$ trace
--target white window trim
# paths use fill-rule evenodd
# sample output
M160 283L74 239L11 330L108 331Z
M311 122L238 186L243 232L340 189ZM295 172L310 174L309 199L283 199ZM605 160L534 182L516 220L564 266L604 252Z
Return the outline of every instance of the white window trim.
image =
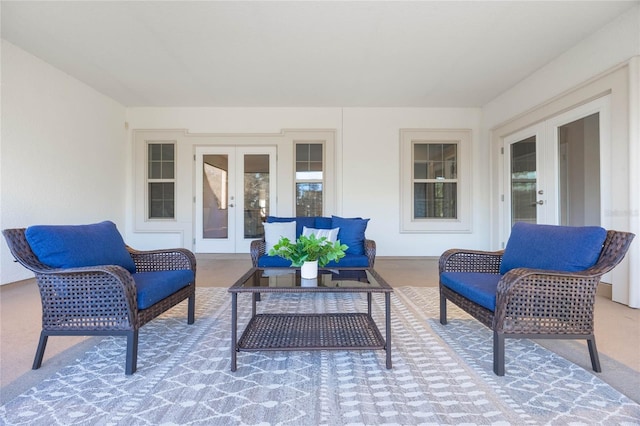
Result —
M471 200L471 169L470 156L472 133L472 129L400 129L400 208L401 212L400 233L470 233L472 229L471 225L472 221L470 208ZM414 219L413 214L413 143L454 143L458 145L457 177L457 211L458 217L454 219L444 218L436 218Z

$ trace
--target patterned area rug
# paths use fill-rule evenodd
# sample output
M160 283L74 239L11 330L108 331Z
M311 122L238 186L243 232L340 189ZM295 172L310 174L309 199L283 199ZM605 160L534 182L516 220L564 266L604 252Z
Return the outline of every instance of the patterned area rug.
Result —
M187 326L184 303L143 327L140 336L138 371L132 376L124 376L125 338L108 338L97 340L96 346L53 375L0 407L0 423L39 425L170 425L174 424L213 425L316 425L513 424L639 424L640 406L588 372L528 340L507 340L507 375L499 378L492 373L492 333L452 305L449 310L450 324L443 328L438 322L437 288L396 288L392 300L393 369L386 370L383 351L240 352L238 356L238 371L230 372L230 295L222 288L198 288L196 324ZM284 312L342 312L366 309L366 298L361 294L265 294L258 307L261 311ZM239 320L242 327L250 317L250 295L239 295ZM383 325L384 300L382 296L374 296L374 317Z

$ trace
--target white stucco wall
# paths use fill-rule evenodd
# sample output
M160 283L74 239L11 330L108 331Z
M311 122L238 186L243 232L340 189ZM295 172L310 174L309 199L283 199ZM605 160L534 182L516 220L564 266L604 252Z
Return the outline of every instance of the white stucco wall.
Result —
M35 224L75 224L90 223L107 219L115 222L120 229L124 228L124 205L126 182L125 107L19 48L3 40L1 53L2 121L0 153L1 175L0 228L26 227ZM28 278L33 275L14 261L3 241L0 245L0 281L3 284Z
M431 108L191 108L129 108L126 114L131 132L135 129L185 129L192 133L278 133L284 129L336 129L336 176L338 184L336 210L328 213L347 217L358 216L371 218L367 230L367 237L376 240L378 256L438 256L446 249L455 245L473 248L487 248L487 227L477 226L471 234L403 234L399 233L400 147L399 132L401 128L436 128L471 129L473 133L472 148L473 168L472 166L473 224L480 224L488 220L488 208L485 185L480 184L486 177L486 168L480 166L487 161L486 151L479 143L480 109ZM154 246L180 241L175 234L158 232L142 234L128 228L128 241ZM128 211L132 213L135 200L132 190L128 196ZM134 163L134 157L130 156L132 170L143 165ZM136 223L133 217L128 223ZM279 179L294 178L279 176Z

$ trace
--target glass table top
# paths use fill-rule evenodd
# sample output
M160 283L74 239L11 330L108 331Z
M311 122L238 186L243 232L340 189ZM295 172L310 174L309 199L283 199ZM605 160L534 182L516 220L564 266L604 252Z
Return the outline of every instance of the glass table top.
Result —
M261 292L294 291L315 291L388 292L392 290L388 283L372 269L360 269L356 268L342 269L319 269L317 279L307 279L301 278L299 268L253 268L237 281L228 291L233 292Z

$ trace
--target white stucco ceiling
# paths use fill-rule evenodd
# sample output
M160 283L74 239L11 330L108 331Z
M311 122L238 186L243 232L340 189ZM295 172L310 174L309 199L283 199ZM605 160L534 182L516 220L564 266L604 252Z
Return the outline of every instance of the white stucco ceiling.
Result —
M127 106L297 106L455 107L482 106L576 44L633 7L638 1L373 1L290 1L286 2L266 1L1 1L1 37Z

